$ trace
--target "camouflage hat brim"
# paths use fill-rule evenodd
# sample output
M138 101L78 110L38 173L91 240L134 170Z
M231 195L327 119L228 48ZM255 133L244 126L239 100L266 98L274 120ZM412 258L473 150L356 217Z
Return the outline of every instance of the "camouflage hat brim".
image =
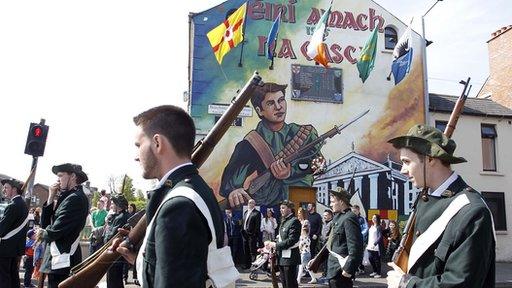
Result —
M465 158L451 155L447 152L440 146L436 143L431 142L423 138L412 136L400 136L389 140L388 139L388 143L391 143L396 149L407 148L412 150L420 154L440 159L445 162L452 164L457 164L467 162Z

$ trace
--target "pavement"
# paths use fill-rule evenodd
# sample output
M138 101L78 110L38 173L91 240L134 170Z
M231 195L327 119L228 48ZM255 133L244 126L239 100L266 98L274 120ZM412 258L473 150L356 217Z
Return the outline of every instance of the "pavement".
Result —
M241 270L241 278L236 282L236 287L244 287L265 288L272 287L271 279L262 271L258 271L256 280L249 279L250 270ZM387 287L385 275L389 269L386 265L382 265L383 278L374 278L367 275L371 272L371 268L367 267L366 274L358 276L354 283L354 287L365 287L369 288L378 287ZM496 262L496 287L502 288L507 287L512 288L512 262ZM303 277L300 287L328 287L328 284L306 284L311 279ZM134 285L131 277L128 279L129 284L124 286L127 288L136 288L141 286ZM98 285L98 288L106 288L105 276ZM20 270L20 279L23 279L23 269ZM314 274L319 278L320 274ZM33 282L34 286L36 284L34 280ZM131 271L129 274L131 276Z

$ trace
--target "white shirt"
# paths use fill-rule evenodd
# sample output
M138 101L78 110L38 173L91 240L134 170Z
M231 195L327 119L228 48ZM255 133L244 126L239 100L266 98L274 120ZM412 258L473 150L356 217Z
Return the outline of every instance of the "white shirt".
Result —
M277 223L275 218L272 218L269 222L269 219L265 218L263 218L261 222L261 230L262 232L265 231L269 233L274 234L275 230L277 227Z
M187 165L192 165L191 161L177 166L168 171L160 180L158 184L155 188L155 190L163 186L168 177L175 171L178 169Z
M440 197L443 192L458 178L458 176L456 172L453 172L450 177L447 178L436 190L431 193L429 193L430 195Z
M244 230L247 230L248 227L247 226L248 219L250 215L254 209L254 208L252 209L248 209L246 213L246 216L244 222Z

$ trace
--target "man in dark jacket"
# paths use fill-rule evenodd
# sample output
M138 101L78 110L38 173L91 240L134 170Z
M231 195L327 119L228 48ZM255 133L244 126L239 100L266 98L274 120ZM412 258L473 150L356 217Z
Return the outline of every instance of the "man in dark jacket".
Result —
M309 236L311 242L310 246L311 254L311 258L315 258L318 248L318 243L321 236L322 230L322 218L319 213L316 212L316 207L315 203L308 203L307 209L308 209L308 219L310 223L310 227Z
M330 205L335 215L331 225L331 229L327 243L327 247L329 251L328 262L328 269L326 277L329 281L329 287L344 288L349 288L353 287L353 281L356 271L362 260L363 254L363 244L360 227L356 215L350 210L350 194L342 188L338 188L338 190L330 190ZM341 258L342 256L344 259L344 264Z
M457 144L436 128L422 125L414 125L406 135L394 138L388 141L396 148L400 150L400 159L403 165L401 171L417 188L423 188L416 205L413 241L405 271L395 270L388 272L388 287L495 287L495 237L492 216L481 195L452 170L451 165L466 162L465 158L453 156ZM447 219L444 221L436 221L436 219Z
M138 255L124 243L116 249L131 263L138 262L137 270L144 287L166 288L179 287L204 287L209 278L207 268L208 246L213 238L205 218L192 200L182 196L178 196L164 202L157 214L157 210L165 196L175 188L184 186L193 189L206 203L212 219L218 248L223 247L224 229L222 214L213 192L199 175L197 169L190 161L195 137L195 128L192 118L181 108L169 105L149 109L135 117L134 121L138 128L135 142L138 152L136 160L140 162L145 179L159 179L158 188L148 193L149 200L146 214L148 223L153 220L152 228L146 230L145 243Z
M106 243L113 237L117 234L119 228L122 228L127 222L129 217L129 213L127 211L128 206L128 202L126 198L122 195L119 195L111 197L111 205L110 210L114 211L114 214L111 215L106 226L107 227L104 232L104 243ZM112 264L107 273L107 288L113 288L124 287L123 280L123 269L125 262L122 258Z
M70 268L78 264L82 261L81 251L79 243L80 233L84 227L88 213L88 198L84 193L81 184L89 179L80 165L66 163L52 167L52 172L58 176L58 181L49 187L49 194L47 202L43 205L42 218L43 238L47 244L40 271L48 274L48 288L57 288L59 283L66 279L70 272Z
M10 199L10 203L5 209L3 217L0 220L0 286L9 288L14 287L20 287L18 264L20 256L24 255L25 237L27 230L26 225L28 221L28 210L26 204L21 196L22 192L22 183L15 179L7 179L1 181L5 198Z
M260 232L261 220L261 213L255 208L256 202L251 198L248 202L248 210L245 211L243 217L243 227L242 234L244 243L245 263L245 269L249 269L252 263L256 258L258 253L257 250L257 244Z
M281 280L284 288L294 288L298 287L297 277L298 271L298 266L301 262L298 242L299 242L301 231L301 223L294 215L294 203L285 199L280 206L281 220L277 242L268 242L264 244L268 248L275 248L277 252L279 269L281 274Z

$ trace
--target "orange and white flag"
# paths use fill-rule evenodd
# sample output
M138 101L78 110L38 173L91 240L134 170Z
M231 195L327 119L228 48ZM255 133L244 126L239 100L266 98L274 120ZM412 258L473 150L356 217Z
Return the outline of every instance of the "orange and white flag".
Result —
M332 0L330 3L329 9L325 11L321 18L315 27L315 30L312 36L309 44L307 47L307 55L311 58L325 67L328 67L328 60L327 55L326 48L324 44L324 35L327 24L327 21L329 17L332 5Z

